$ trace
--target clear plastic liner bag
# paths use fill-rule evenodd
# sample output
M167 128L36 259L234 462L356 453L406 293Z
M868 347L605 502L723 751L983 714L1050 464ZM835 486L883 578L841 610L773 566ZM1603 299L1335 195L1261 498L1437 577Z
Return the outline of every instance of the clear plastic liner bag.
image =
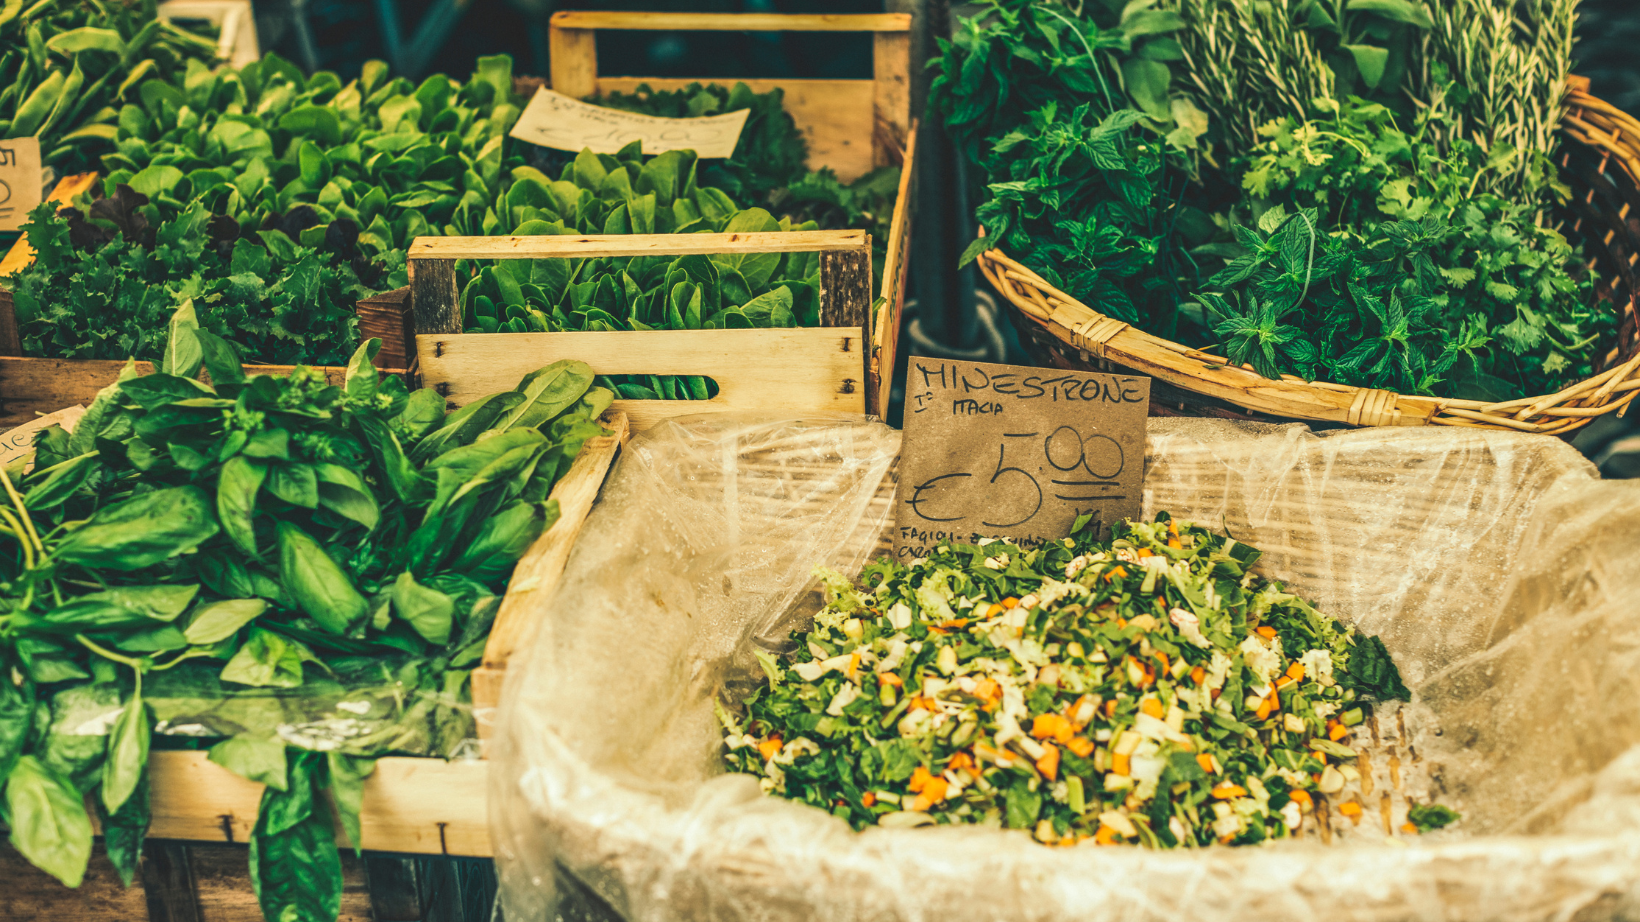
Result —
M1329 835L1254 847L1150 851L1134 848L1044 848L1023 832L961 827L852 831L841 818L762 794L756 779L723 772L713 699L733 700L763 677L752 651L774 648L815 609L811 566L822 562L853 572L878 548L887 523L897 432L857 419L774 421L722 415L671 422L634 439L604 489L524 661L510 665L492 756L491 822L508 919L938 920L942 919L1503 920L1640 919L1640 483L1604 482L1566 445L1547 438L1469 429L1367 430L1318 435L1304 428L1193 420L1150 420L1145 507L1214 526L1265 551L1258 567L1335 617L1384 639L1415 699L1375 717L1372 770L1353 794L1375 808L1355 822L1334 816ZM1397 832L1407 804L1433 796L1464 814L1456 828L1418 838Z

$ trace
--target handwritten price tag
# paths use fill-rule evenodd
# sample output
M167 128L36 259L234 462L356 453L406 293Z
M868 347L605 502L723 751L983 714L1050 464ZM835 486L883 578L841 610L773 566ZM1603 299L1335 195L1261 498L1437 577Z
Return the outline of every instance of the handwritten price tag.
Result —
M589 148L595 153L612 154L634 141L641 141L644 154L656 154L672 150L694 150L700 158L726 158L732 155L749 114L747 109L721 115L695 118L662 118L592 105L542 87L538 90L510 132L512 137L537 145L574 152Z
M85 411L83 407L77 405L38 418L0 433L0 464L9 464L17 459L31 454L34 450L34 440L39 432L53 425L60 425L70 433Z
M905 423L896 511L896 555L902 559L927 556L932 549L948 542L972 543L984 537L1009 537L1026 548L1067 535L1078 516L1087 513L1104 525L1140 516L1149 379L1003 365L956 362L912 357L907 377Z
M28 219L28 213L42 202L42 168L39 141L34 136L0 141L0 231L18 230Z

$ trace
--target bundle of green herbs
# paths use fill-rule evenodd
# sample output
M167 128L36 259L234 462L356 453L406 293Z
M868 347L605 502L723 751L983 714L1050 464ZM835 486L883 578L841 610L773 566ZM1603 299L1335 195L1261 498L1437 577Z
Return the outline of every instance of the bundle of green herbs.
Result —
M217 44L213 36L197 34L157 18L155 1L96 3L9 0L0 10L0 119L0 139L38 137L43 164L65 174L95 169L96 158L115 139L118 105L146 79L180 79L187 69L206 66L216 60Z
M1351 739L1370 714L1371 702L1409 697L1383 643L1328 618L1282 586L1252 573L1258 550L1162 513L1154 521L1119 524L1106 542L1080 521L1073 536L1027 551L1003 539L949 545L906 566L885 557L867 567L859 586L822 569L828 602L788 657L758 656L768 679L731 713L720 709L730 767L761 777L765 791L833 812L857 828L979 824L1030 831L1043 844L1138 844L1149 848L1249 844L1294 836L1323 818L1323 799L1340 815L1360 819L1363 803L1345 788L1363 777ZM1420 805L1411 808L1403 833L1438 828L1458 819L1447 807Z
M1142 0L1130 3L991 0L944 50L935 84L936 103L987 188L977 216L987 231L966 256L997 245L1091 308L1196 346L1216 349L1270 377L1282 374L1404 392L1494 400L1555 391L1589 376L1615 320L1594 295L1574 247L1548 223L1553 205L1568 193L1550 161L1576 0L1467 0L1432 11L1422 0Z
M467 670L477 662L515 562L559 513L548 493L587 440L604 432L596 421L611 399L583 362L560 362L527 375L517 387L446 414L444 398L430 389L408 392L397 378L380 378L369 360L380 342L372 340L354 353L342 387L304 366L286 378L245 375L232 345L202 328L187 305L171 319L165 353L155 373L138 377L134 366L98 396L70 432L52 426L37 437L31 471L20 460L0 473L0 769L11 841L27 859L72 887L80 883L91 851L94 807L112 862L128 881L134 873L149 815L146 773L150 745L159 743L143 689L175 666L209 664L224 695L296 688L360 657L390 659L412 688L449 705L420 709L423 719L471 727L459 710ZM250 845L250 871L266 918L310 922L338 917L342 877L326 788L351 842L358 844L361 785L376 757L397 749L395 732L322 743L323 751L289 750L282 739L244 735L215 743L209 758L267 787ZM90 705L101 718L89 731L82 716Z

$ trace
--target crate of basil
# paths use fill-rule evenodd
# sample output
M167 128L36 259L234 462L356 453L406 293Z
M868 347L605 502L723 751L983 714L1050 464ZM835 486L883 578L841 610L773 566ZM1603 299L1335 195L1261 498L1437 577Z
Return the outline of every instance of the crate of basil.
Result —
M552 89L563 94L663 116L753 109L735 157L703 162L686 150L646 157L636 145L612 154L537 151L530 166L515 170L504 213L485 223L513 232L508 240L421 241L411 248L412 285L379 300L412 299L417 344L404 349L426 371L451 350L471 349L533 361L572 355L585 359L622 398L638 429L655 419L702 409L664 405L682 399L712 399L719 407L790 406L790 368L822 368L848 350L860 370L834 380L835 409L881 413L892 376L910 231L913 124L909 112L907 15L817 16L562 12L552 18ZM747 80L731 88L674 78L598 77L594 38L598 30L860 31L874 39L873 80ZM670 337L681 331L736 331L745 328L782 328L787 337ZM572 256L571 262L491 263L494 258L518 254L526 235L539 256ZM624 340L570 339L567 334L644 333ZM739 393L712 371L730 358ZM483 345L459 339L481 331L510 338ZM800 327L828 328L805 340ZM527 331L544 335L526 341L509 337ZM518 78L520 96L537 87ZM700 348L717 357L696 362Z

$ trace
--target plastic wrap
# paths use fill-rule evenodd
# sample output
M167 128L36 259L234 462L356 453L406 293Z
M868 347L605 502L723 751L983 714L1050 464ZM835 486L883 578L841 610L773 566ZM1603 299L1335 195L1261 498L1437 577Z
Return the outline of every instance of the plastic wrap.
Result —
M1162 510L1222 528L1265 551L1260 571L1288 582L1325 611L1385 639L1415 697L1384 741L1404 773L1465 815L1458 828L1426 837L1363 835L1235 849L1043 848L1023 833L953 827L855 832L825 812L762 795L754 778L722 772L712 698L761 679L749 651L772 646L804 615L813 562L858 566L884 525L895 432L859 420L762 423L697 416L636 438L606 485L527 660L510 669L493 754L491 821L509 920L568 918L791 920L1095 919L1130 920L1640 919L1640 483L1604 482L1566 445L1548 438L1459 429L1365 430L1318 436L1299 426L1252 426L1205 420L1150 420L1145 512Z

